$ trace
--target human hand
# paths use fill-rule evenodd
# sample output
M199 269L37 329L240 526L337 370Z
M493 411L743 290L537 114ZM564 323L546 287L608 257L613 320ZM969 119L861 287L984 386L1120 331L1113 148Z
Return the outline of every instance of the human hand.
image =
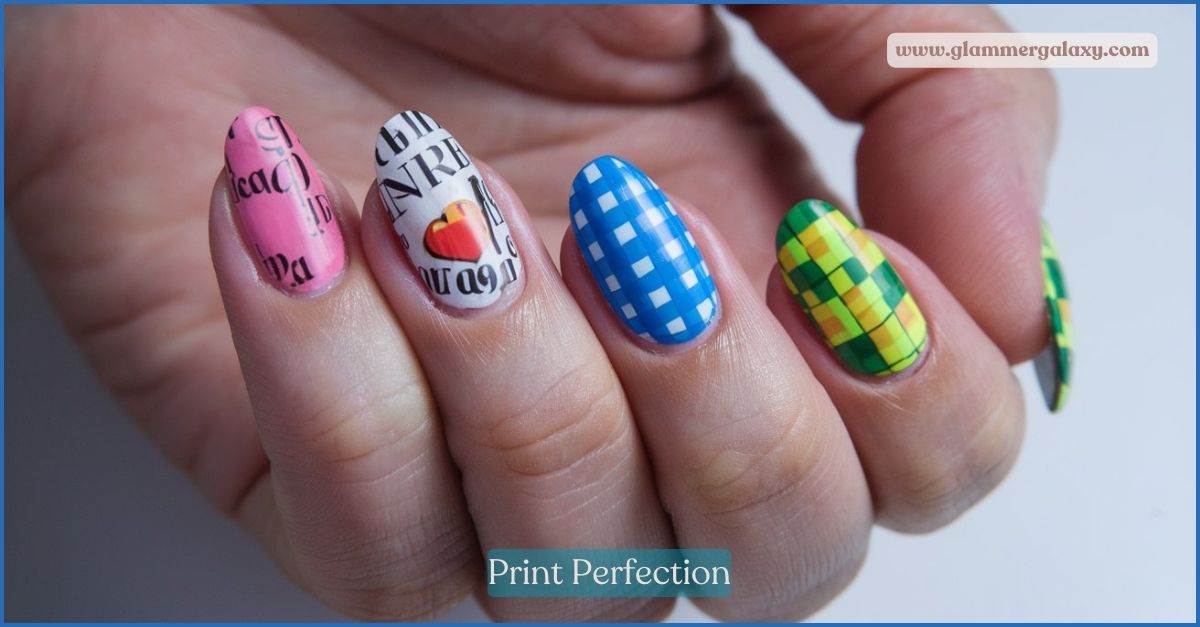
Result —
M60 310L102 377L172 459L186 467L215 502L256 532L292 574L336 607L360 615L409 616L437 611L471 588L477 577L479 511L470 494L505 485L451 450L468 493L381 533L375 505L454 483L454 471L432 416L434 400L416 365L437 335L413 334L397 294L403 275L369 277L350 235L351 263L338 293L355 295L359 309L307 319L316 338L341 325L382 341L338 348L365 361L335 370L378 416L411 418L417 437L369 462L383 476L418 458L423 472L403 476L425 488L382 480L357 499L312 486L315 466L355 450L337 436L307 459L276 449L269 472L210 268L203 201L213 176L214 137L247 102L277 102L329 176L362 191L371 183L363 148L398 107L432 110L473 152L506 173L545 239L557 239L566 225L563 190L577 168L597 153L620 151L676 195L706 210L721 239L696 215L692 225L722 289L721 327L702 350L707 368L675 366L677 394L658 394L662 402L741 378L737 368L772 363L743 398L692 398L713 416L755 416L736 441L747 471L723 499L692 494L699 522L726 508L739 513L727 546L779 559L754 561L759 594L708 608L721 617L783 617L812 609L846 582L862 554L872 513L894 528L929 529L950 520L1001 478L1020 442L1020 398L1004 362L1026 359L1046 342L1036 238L1041 170L1050 141L1052 93L1040 75L877 72L872 55L891 30L1000 29L992 16L961 9L888 8L859 25L853 7L746 9L762 34L836 113L869 121L860 155L860 198L867 221L917 253L937 278L900 247L882 241L929 318L933 345L914 376L884 384L851 378L778 302L772 303L805 357L778 351L779 330L746 294L760 294L775 259L770 238L783 210L800 197L828 197L795 144L746 83L733 76L708 13L695 7L592 9L214 9L183 9L36 9L14 20L10 49L43 51L9 70L9 200L14 227ZM564 251L566 281L608 354L601 354L530 237L524 243L527 285L546 285L564 331L593 346L572 356L625 383L602 420L571 422L626 430L635 416L672 413L646 399L661 388L645 360L583 291L585 270ZM635 430L620 437L594 464L621 459L630 501L583 500L594 508L626 514L610 544L714 537L668 525L660 507L645 505L655 489ZM583 605L571 616L656 616L663 603ZM686 423L640 421L656 469L665 472L654 447ZM440 551L413 557L411 529L440 531ZM484 544L496 546L555 526L509 524ZM597 483L596 473L574 466L552 493ZM561 525L560 547L596 538L594 529ZM687 488L659 475L657 488L668 503ZM334 190L348 232L358 229L351 202ZM352 443L379 445L368 430L351 430ZM337 463L335 483L363 468ZM346 416L346 406L333 398L327 420ZM437 564L436 584L411 577ZM355 374L383 371L395 376L355 382ZM140 85L156 68L161 77L150 90ZM403 265L371 262L376 275ZM695 467L714 460L681 452ZM405 332L383 315L391 304ZM856 29L856 36L838 45L836 33ZM340 514L315 524L314 511ZM78 41L76 50L47 44Z

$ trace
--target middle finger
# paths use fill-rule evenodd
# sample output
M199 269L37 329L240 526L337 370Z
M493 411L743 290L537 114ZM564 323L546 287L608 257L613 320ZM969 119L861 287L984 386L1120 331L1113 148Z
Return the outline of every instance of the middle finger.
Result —
M376 159L379 187L368 195L363 214L365 253L375 275L422 363L443 418L449 449L462 473L464 492L483 548L668 547L674 543L621 385L583 315L568 293L515 194L499 177L467 155L452 135L425 114L409 111L395 116L384 125L377 140ZM510 620L643 620L661 617L672 607L671 599L487 599L482 602L497 617Z

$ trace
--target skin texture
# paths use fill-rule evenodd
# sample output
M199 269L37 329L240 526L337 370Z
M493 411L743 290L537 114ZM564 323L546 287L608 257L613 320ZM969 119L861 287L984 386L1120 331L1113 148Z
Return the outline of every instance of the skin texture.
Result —
M867 515L859 472L865 473L877 517L893 528L925 532L949 521L999 481L1019 445L1019 390L997 372L1036 353L1046 342L1036 218L1055 124L1053 87L1044 73L895 71L883 64L885 34L896 31L1005 29L988 10L968 7L765 7L738 11L837 116L866 124L858 158L860 210L865 222L916 255L897 249L929 318L969 346L986 346L982 366L940 386L953 402L939 403L929 430L967 413L969 428L933 437L870 417L922 395L905 387L856 391L857 380L838 378L795 311L783 312L783 287L773 280L773 233L782 213L801 197L830 198L800 147L730 61L719 25L707 9L695 7L580 7L541 9L434 7L15 7L7 9L6 198L11 226L64 320L103 381L165 454L189 474L214 505L249 528L294 578L339 609L358 616L404 618L433 615L471 591L475 531L453 515L447 572L413 590L392 594L388 577L367 581L333 577L292 545L304 521L279 515L297 503L280 503L262 440L241 368L213 268L220 226L210 254L208 205L223 135L234 114L251 104L266 104L288 120L338 190L344 229L358 232L357 202L371 186L370 148L379 124L401 109L430 110L475 155L502 174L523 202L533 229L555 248L566 227L565 189L578 166L597 154L615 152L636 163L671 193L701 209L756 293L763 294L843 416L863 467L841 471L854 516ZM794 617L810 611L845 585L865 550L865 529L857 530L806 600L765 598L763 610L708 608L722 618ZM517 614L523 617L657 617L666 608L650 605L631 609ZM382 303L369 275L347 288L351 303ZM328 323L357 322L353 308L331 308ZM400 334L392 365L416 363ZM453 481L453 468L446 457L431 466L439 481ZM935 467L915 470L910 461L932 451ZM593 325L600 309L575 293ZM400 405L434 412L424 396ZM990 395L954 396L959 390L982 387ZM913 421L931 409L906 407ZM433 443L440 431L416 430Z

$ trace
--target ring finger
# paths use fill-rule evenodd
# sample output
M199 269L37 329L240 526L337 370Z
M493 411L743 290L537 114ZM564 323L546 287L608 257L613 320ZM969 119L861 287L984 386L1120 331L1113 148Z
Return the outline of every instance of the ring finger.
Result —
M572 231L562 246L563 276L594 327L623 383L654 463L659 489L682 547L729 548L733 562L733 597L696 600L700 607L725 620L783 620L811 613L845 586L864 557L872 517L868 490L848 434L831 402L714 229L685 203L669 199L652 180L623 159L605 156L588 163L574 180L571 204Z

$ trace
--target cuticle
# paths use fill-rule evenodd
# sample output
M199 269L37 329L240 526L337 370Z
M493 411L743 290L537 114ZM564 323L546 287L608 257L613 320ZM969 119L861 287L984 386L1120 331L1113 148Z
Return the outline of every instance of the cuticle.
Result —
M712 339L718 332L717 328L723 323L724 303L720 296L720 288L714 285L714 291L717 295L716 311L705 329L696 336L684 342L671 344L666 344L640 337L632 332L627 325L620 320L619 314L610 307L607 308L612 316L616 318L624 334L645 351L658 356L667 357L675 357L688 354L698 349Z
M902 382L917 374L924 366L929 359L933 348L933 336L932 329L927 329L925 346L920 352L916 360L906 368L898 372L882 375L875 375L846 369L861 379L868 382L889 384ZM838 355L834 354L835 360Z

